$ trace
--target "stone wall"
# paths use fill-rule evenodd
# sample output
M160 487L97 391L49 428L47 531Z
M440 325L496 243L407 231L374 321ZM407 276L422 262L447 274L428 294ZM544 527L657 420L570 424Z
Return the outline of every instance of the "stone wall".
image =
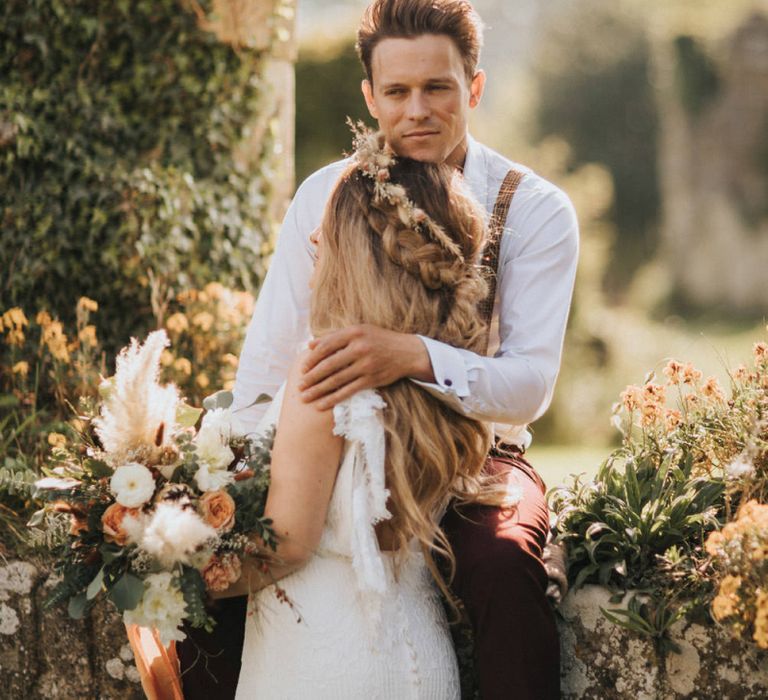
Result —
M6 700L34 700L41 699L82 700L89 697L104 700L138 700L144 696L121 618L105 601L98 604L88 618L78 621L70 619L64 609L45 610L43 604L55 580L43 567L28 562L12 561L0 567L0 690L0 695Z
M569 594L560 609L561 660L561 686L564 700L617 700L629 698L636 700L762 700L768 697L768 652L732 639L723 628L705 626L680 621L672 627L672 638L681 646L682 654L669 653L664 660L658 656L652 643L610 622L602 615L600 608L609 609L617 607L609 603L610 594L607 589L597 586L587 586Z
M675 700L685 698L700 700L756 700L768 697L768 653L730 639L723 630L678 622L672 635L682 648L682 654L671 654L660 660L651 643L606 621L599 607L610 608L608 590L590 585L568 595L559 611L562 654L562 688L564 700ZM13 560L0 566L0 695L6 700L60 699L138 700L143 697L138 675L120 616L102 601L85 621L70 620L63 609L45 610L42 604L55 580L38 564Z

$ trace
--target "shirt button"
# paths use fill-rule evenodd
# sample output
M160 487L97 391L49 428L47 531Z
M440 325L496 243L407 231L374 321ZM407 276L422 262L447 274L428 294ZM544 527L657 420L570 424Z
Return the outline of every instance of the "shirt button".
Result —
M444 380L444 384L447 386L452 386L452 380L448 378Z

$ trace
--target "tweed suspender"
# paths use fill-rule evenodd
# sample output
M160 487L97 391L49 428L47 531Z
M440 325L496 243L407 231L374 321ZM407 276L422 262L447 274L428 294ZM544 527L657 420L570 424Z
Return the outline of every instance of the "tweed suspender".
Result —
M491 325L496 293L500 244L510 205L515 192L524 174L513 169L508 171L500 188L489 224L489 240L483 252L482 261L483 265L486 269L489 290L486 298L479 305L479 311L487 326L486 348L490 338Z

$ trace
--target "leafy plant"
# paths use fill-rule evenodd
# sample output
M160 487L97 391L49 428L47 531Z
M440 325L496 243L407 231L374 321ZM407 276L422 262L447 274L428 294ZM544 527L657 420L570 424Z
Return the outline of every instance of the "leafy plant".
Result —
M732 370L730 398L713 377L703 381L701 372L671 359L664 370L665 384L656 384L652 374L642 386L628 386L614 410L614 421L623 433L622 445L605 460L594 479L584 484L579 476L551 493L551 503L557 515L558 540L568 545L568 575L575 589L589 582L605 585L617 592L611 602L620 603L626 591L634 591L625 607L602 611L610 621L653 639L659 651L677 650L669 638L670 625L684 616L707 616L719 583L714 618L725 618L737 608L725 599L734 593L733 582L744 575L747 619L756 620L757 594L745 582L760 580L768 535L754 533L756 518L733 522L739 504L751 499L752 512L759 513L768 492L768 344L761 342L754 345L754 365ZM753 553L735 556L750 547L724 548L718 544L742 529L750 532ZM677 398L674 406L666 405L669 393ZM764 618L768 630L768 599L766 595ZM768 521L763 514L760 527Z

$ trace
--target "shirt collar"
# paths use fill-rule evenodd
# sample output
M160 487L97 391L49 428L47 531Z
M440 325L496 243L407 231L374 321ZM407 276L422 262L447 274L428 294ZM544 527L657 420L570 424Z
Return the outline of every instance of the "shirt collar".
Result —
M470 190L480 204L485 204L487 187L486 174L484 166L484 159L482 149L478 143L468 133L467 138L467 151L463 171L463 176Z

